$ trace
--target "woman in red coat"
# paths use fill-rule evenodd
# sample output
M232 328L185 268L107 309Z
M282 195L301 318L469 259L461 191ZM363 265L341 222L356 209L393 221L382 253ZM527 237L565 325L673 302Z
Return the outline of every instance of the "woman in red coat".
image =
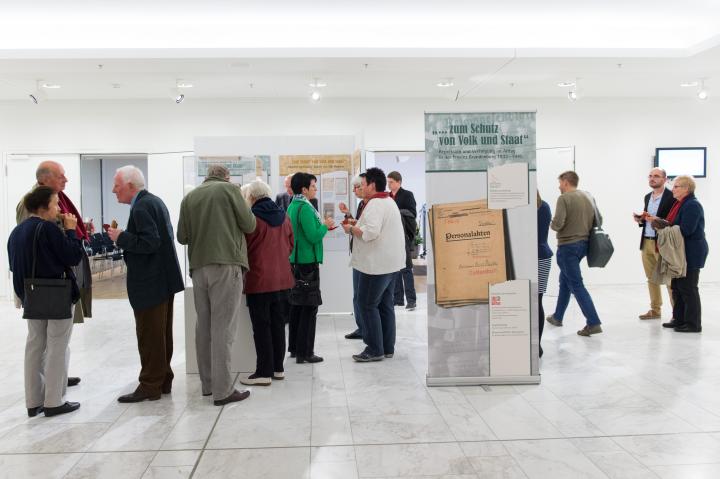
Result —
M285 325L288 312L288 294L295 282L289 260L293 247L294 238L291 223L285 212L270 199L271 191L267 184L258 179L243 187L243 195L251 205L251 209L256 218L256 228L254 232L246 235L248 252L249 268L245 278L244 287L253 328L254 340L257 356L256 371L248 377L240 380L247 385L270 385L273 379L280 380L284 378L283 362L285 354Z

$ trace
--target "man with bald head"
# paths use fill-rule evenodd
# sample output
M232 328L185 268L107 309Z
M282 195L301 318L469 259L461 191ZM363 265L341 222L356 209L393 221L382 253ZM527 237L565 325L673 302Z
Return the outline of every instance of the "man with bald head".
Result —
M285 176L284 183L284 187L286 191L277 195L276 196L275 202L279 207L285 211L287 211L288 208L293 199L294 194L291 187L291 180L293 175L292 174ZM310 199L310 201L315 210L319 212L319 206L317 198Z
M37 182L33 189L39 186L47 186L51 188L58 194L60 211L61 214L71 214L78 218L76 229L77 238L83 241L89 241L89 236L80 213L68 196L64 192L67 180L63 166L55 161L44 161L37 166L36 177ZM73 269L81 295L80 301L75 305L73 323L80 323L85 322L83 318L92 316L91 306L92 300L92 279L89 261L87 255L83 254L80 264ZM22 199L16 209L16 220L18 225L31 214L25 209ZM80 381L79 377L68 377L68 386L76 386ZM62 227L61 221L57 226Z
M642 230L640 246L642 261L647 280L650 302L650 310L638 316L642 320L661 319L662 298L660 285L652 282L652 277L659 258L656 246L656 231L652 228L651 223L654 218L665 219L675 202L672 192L666 187L667 177L665 170L658 168L653 168L648 174L648 183L652 191L645 195L643 212L639 214L633 213L633 218ZM672 297L670 286L668 284L668 292L672 303Z

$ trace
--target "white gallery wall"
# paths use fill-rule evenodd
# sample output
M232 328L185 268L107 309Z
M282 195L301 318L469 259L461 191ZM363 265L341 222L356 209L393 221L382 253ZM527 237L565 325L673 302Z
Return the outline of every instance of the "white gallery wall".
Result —
M580 187L593 193L605 218L605 228L611 235L616 246L616 254L607 269L586 271L589 284L641 283L644 279L638 249L640 231L631 220L631 213L642 209L642 197L647 191L646 178L656 146L708 146L708 179L699 179L697 195L705 207L707 233L711 253L700 281L720 281L720 230L716 205L720 204L720 170L716 166L720 158L720 102L712 99L702 103L693 99L583 99L574 103L559 99L495 99L469 100L458 103L436 100L325 100L315 104L304 101L283 101L195 100L190 98L179 106L169 101L52 101L34 105L24 102L0 102L0 153L110 153L133 152L151 153L191 151L196 136L356 135L364 149L380 151L411 151L424 149L423 111L478 111L537 110L537 130L538 148L575 145L577 171L581 179ZM33 182L27 179L3 178L1 186L5 192L7 181ZM5 251L6 232L2 231L0 243ZM0 205L0 211L7 211L6 205ZM0 193L0 202L8 200Z

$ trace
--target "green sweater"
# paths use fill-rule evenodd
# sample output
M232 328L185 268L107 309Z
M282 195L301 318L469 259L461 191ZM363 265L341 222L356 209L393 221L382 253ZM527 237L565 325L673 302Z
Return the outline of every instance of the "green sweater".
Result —
M290 262L300 264L319 263L323 263L323 239L328 231L327 226L320 222L311 204L301 200L293 199L288 208L287 213L290 218L293 230L294 238L294 247L290 257ZM295 262L295 255L297 252L297 259Z
M247 245L244 233L251 233L255 230L256 220L249 207L243 198L239 187L220 178L208 177L202 184L186 195L181 204L177 236L178 242L188 246L188 255L190 262L190 271L211 264L239 265L248 269Z
M574 190L563 193L558 199L555 210L555 215L552 220L551 224L551 228L557 232L557 245L563 245L588 240L589 234L593 226L594 220L594 208L592 203L586 194L578 190ZM602 217L600 217L600 226L602 223Z

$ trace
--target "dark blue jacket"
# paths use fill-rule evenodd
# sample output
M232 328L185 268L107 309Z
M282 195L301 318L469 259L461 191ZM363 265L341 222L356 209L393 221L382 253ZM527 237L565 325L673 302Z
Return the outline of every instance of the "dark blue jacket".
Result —
M31 277L33 254L33 242L36 229L39 225L43 225L38 238L37 249L36 271L35 276L39 278L62 278L64 272L72 281L73 302L78 301L80 294L71 267L79 264L84 253L82 243L77 237L75 230L62 231L54 222L44 220L38 217L29 217L13 229L8 240L8 248L10 269L13 273L13 285L16 295L24 301L24 280Z
M709 250L704 231L704 212L702 206L696 198L694 194L690 194L681 205L672 225L679 225L684 241L687 265L688 270L700 269L704 267Z
M127 288L129 300L134 310L144 310L160 304L184 289L183 279L175 248L173 229L166 206L161 199L145 190L139 192L135 202L131 209L127 227L117 239L116 244L124 250L124 257L127 267Z
M551 210L547 202L541 200L541 205L537 210L538 242L538 259L545 259L553 257L553 252L549 246L548 241L549 226L551 222L552 218Z

